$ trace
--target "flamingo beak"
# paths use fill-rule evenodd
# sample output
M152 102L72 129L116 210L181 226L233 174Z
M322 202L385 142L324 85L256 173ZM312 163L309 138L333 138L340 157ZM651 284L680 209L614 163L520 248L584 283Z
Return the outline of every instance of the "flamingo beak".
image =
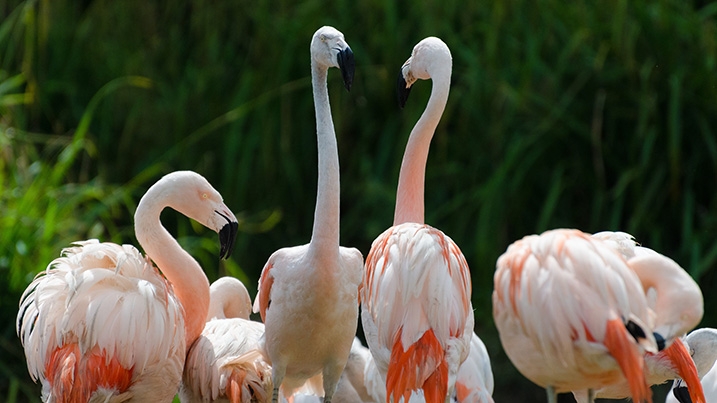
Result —
M397 82L397 89L398 103L400 108L403 109L406 103L412 86L408 86L404 73L404 69L409 65L407 61L401 68L399 74Z
M219 232L220 246L220 259L227 259L230 255L233 249L236 238L238 231L238 222L232 220L227 216L217 211L216 213L223 217L227 222L222 228Z
M676 386L671 390L676 399L680 403L692 403L692 402L687 386L682 385L682 381L678 380Z
M690 355L688 350L680 339L675 339L671 345L663 350L666 354L668 358L676 368L678 374L684 382L685 386L675 387L675 397L677 397L678 390L686 387L689 396L689 400L682 400L694 403L705 403L705 399L703 389L694 363ZM682 398L684 399L684 391L678 392L683 394Z
M339 68L341 71L345 87L349 92L351 89L353 79L355 70L355 64L354 55L350 47L348 45L346 48L339 51L337 56Z

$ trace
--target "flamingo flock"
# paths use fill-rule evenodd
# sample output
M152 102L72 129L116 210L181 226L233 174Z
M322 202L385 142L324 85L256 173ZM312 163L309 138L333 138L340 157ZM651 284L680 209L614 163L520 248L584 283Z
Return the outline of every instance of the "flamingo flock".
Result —
M26 289L19 303L17 326L31 378L42 385L42 401L64 403L109 402L171 402L177 394L182 402L488 403L493 401L494 380L487 348L474 330L470 268L458 245L442 231L424 222L425 173L430 144L448 102L453 62L449 48L440 38L429 37L418 42L399 72L398 88L400 107L406 103L410 89L421 80L432 80L432 89L427 106L411 132L400 168L393 224L376 237L365 259L359 249L339 246L340 189L338 149L327 84L328 70L336 67L350 92L355 68L354 55L342 32L326 25L315 32L309 45L318 155L318 185L313 228L309 244L279 249L269 257L262 271L254 302L241 281L227 276L210 284L201 267L160 224L160 213L168 206L220 234L220 258L228 258L237 234L238 222L219 194L201 175L187 170L170 173L151 186L139 202L135 215L135 235L145 255L133 246L86 240L69 245ZM493 316L504 351L521 374L547 391L548 402L557 402L557 393L572 392L579 402L593 402L595 398L630 398L637 403L653 402L650 386L674 380L668 402L717 402L717 329L695 329L703 316L703 298L699 286L674 260L638 244L628 233L616 232L587 233L574 229L556 229L518 239L497 259L492 298ZM356 337L360 316L367 347ZM263 322L249 319L252 308Z

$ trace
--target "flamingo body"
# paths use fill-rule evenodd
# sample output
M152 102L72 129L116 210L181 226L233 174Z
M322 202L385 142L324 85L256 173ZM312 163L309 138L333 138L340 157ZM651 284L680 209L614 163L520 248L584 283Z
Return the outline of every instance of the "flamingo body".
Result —
M539 235L527 236L509 246L507 250L498 260L494 277L493 314L503 347L516 368L531 381L544 387L551 387L557 392L600 388L620 381L624 376L628 379L632 397L636 402L651 401L651 394L645 380L643 353L636 340L645 348L655 352L655 342L651 332L653 322L640 281L621 256L602 242L576 230L551 230ZM626 326L639 327L639 331L628 332Z
M385 378L388 392L397 398L403 396L407 402L412 390L422 389L431 398L443 401L448 393L449 368L452 368L454 379L459 365L468 355L473 318L470 300L470 280L468 266L458 246L441 231L424 224L405 223L390 228L376 239L367 258L362 301L362 319L365 333L378 369Z

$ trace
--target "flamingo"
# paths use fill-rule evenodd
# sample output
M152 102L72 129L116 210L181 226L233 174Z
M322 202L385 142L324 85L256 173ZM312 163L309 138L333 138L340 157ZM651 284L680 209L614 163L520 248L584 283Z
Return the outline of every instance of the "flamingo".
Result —
M358 291L363 269L363 256L356 248L339 247L339 167L338 154L328 95L327 76L329 67L338 67L341 71L345 86L350 91L354 68L353 54L342 33L332 27L325 26L315 31L310 44L312 81L317 126L318 162L318 192L311 239L308 244L280 249L272 254L263 268L253 310L260 313L266 329L262 342L264 352L272 366L272 377L274 384L272 402L277 403L280 386L287 398L308 379L318 374L323 376L324 402L330 402L341 374L347 361L358 323Z
M591 237L602 240L628 260L640 256L652 256L656 258L648 261L653 265L642 272L647 274L663 270L658 263L663 262L669 266L670 274L663 276L657 275L658 281L667 281L661 288L663 296L660 300L663 305L653 307L657 315L655 335L667 334L670 339L670 324L659 318L663 315L667 317L680 317L680 314L663 314L668 309L689 310L688 317L701 317L703 306L702 294L700 288L688 274L667 258L661 259L658 253L648 248L639 245L631 235L623 232L614 232L604 231L593 235ZM644 358L648 385L657 385L679 377L683 379L691 396L691 402L704 402L704 395L698 374L700 370L695 365L686 346L678 337L671 344L656 354L646 353ZM596 390L596 397L612 399L627 398L630 394L628 383L624 381ZM649 298L657 298L650 293L655 291L650 279L642 281ZM579 391L576 396L577 402L584 402L588 398ZM694 333L693 343L700 344L701 332ZM705 373L709 367L702 363L701 374Z
M184 403L215 402L231 402L235 403L268 402L273 386L271 380L271 368L259 351L259 341L265 332L263 323L249 320L251 309L251 300L248 292L242 282L232 277L223 277L213 282L210 288L210 303L206 324L201 335L194 343L188 352L179 393L180 401ZM233 360L233 364L227 364Z
M505 253L499 257L494 277L493 314L502 344L508 356L521 373L535 383L548 389L548 402L557 402L555 392L594 388L611 376L618 380L619 368L626 372L634 400L640 402L651 400L642 370L643 360L623 320L629 320L633 329L632 334L643 338L642 344L655 351L655 343L650 328L643 324L649 321L647 302L639 281L614 251L580 231L554 230L538 235L528 236L510 245ZM569 298L575 294L580 298Z
M385 400L398 402L402 397L406 403L412 394L422 393L427 402L444 402L452 395L459 366L468 355L474 320L471 302L471 284L469 268L458 246L443 232L424 223L424 186L425 168L431 140L447 102L449 92L452 62L450 50L443 41L435 37L427 37L415 45L410 58L403 64L399 77L399 103L404 105L411 87L418 79L433 79L433 86L427 107L411 132L402 162L399 178L393 226L384 231L373 243L367 258L361 293L363 327L370 350L381 378L385 380Z
M178 388L188 346L198 337L204 324L209 302L209 283L200 266L161 225L160 214L165 207L170 207L219 233L221 243L220 258L227 258L233 246L237 230L236 218L223 202L220 194L199 174L188 171L178 171L166 175L153 185L142 198L135 213L135 230L137 239L148 255L144 257L135 247L91 240L78 242L62 251L62 256L52 261L46 270L35 278L22 295L17 320L17 332L22 342L30 375L34 381L41 380L43 401L68 403L140 401L171 401Z
M707 403L717 403L717 329L709 328L702 328L693 331L685 337L685 342L692 353L692 357L698 373ZM693 403L691 386L687 384L681 379L676 379L673 383L673 387L666 399L666 403ZM673 371L673 377L676 375Z

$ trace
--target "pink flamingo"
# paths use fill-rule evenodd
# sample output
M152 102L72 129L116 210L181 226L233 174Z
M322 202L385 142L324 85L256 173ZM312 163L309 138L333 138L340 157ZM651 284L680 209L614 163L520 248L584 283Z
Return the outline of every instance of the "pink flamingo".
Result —
M662 343L671 343L674 338L695 326L701 318L703 309L694 307L691 299L680 301L671 298L670 281L681 284L684 271L671 260L655 252L643 254L627 260L607 242L579 231L559 229L525 237L509 246L507 250L498 260L494 277L493 314L503 347L513 363L524 376L547 389L549 402L557 401L555 392L588 390L586 399L592 403L594 390L627 380L633 400L637 402L651 401L651 394L645 376L643 351L656 352L656 338ZM653 287L656 292L655 311L651 310L645 290Z
M251 309L251 302L248 292L242 282L232 277L223 277L213 282L210 288L210 305L207 317L207 322L201 335L190 347L185 365L179 394L180 400L184 403L214 402L223 401L237 403L268 402L270 394L273 389L270 366L264 359L258 350L260 338L264 335L264 323L249 320Z
M406 403L412 394L422 393L427 402L443 402L452 394L459 366L467 358L474 321L471 300L471 284L469 268L458 246L443 232L424 223L424 186L425 168L431 140L443 112L448 98L452 65L451 53L444 42L433 36L419 42L414 48L411 56L402 67L398 87L401 106L405 103L410 87L419 79L433 79L433 87L426 109L411 132L401 166L393 225L375 240L367 257L361 293L362 321L368 344L381 377L385 380L386 401L399 401L402 397Z
M235 238L237 227L236 218L223 202L220 194L202 177L194 172L184 171L167 174L151 187L140 201L135 214L135 230L138 241L148 254L146 258L133 246L99 242L95 240L79 242L62 252L63 256L52 261L47 270L36 277L21 297L16 329L24 347L29 372L34 381L40 380L43 388L42 397L44 401L69 403L137 401L171 401L178 388L187 347L198 337L204 325L209 302L209 283L200 266L171 236L161 225L160 214L165 207L170 207L219 233L221 242L220 258L228 257ZM162 274L151 264L153 259Z
M353 54L342 33L331 27L322 27L313 35L310 46L312 81L317 127L318 159L318 188L313 230L309 244L281 249L272 254L263 269L259 282L259 289L253 308L259 312L265 324L266 332L262 342L268 359L272 366L272 378L274 383L273 402L278 402L279 386L287 398L308 379L320 373L323 377L324 402L330 402L341 374L347 361L357 326L358 314L358 291L363 268L363 257L356 248L339 247L339 166L337 146L328 96L327 75L329 67L337 67L341 70L346 88L350 89L354 68Z

